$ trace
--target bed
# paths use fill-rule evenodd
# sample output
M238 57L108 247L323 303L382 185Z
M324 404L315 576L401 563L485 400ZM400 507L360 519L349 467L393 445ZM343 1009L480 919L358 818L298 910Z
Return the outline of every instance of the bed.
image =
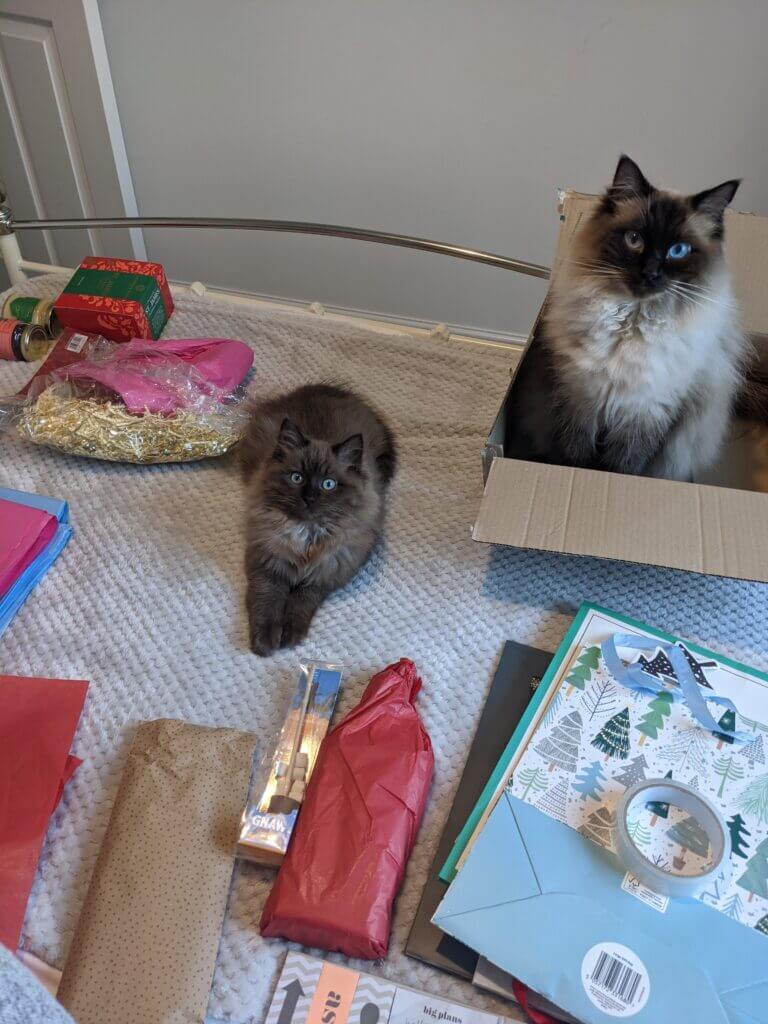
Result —
M395 423L402 461L391 495L385 541L357 580L322 606L301 654L343 661L345 673L339 716L356 703L370 674L401 656L413 657L425 681L418 705L436 750L436 773L428 809L396 908L390 955L374 972L511 1016L513 1008L404 956L403 947L503 641L508 638L554 650L582 599L600 602L766 670L765 622L768 618L768 587L588 558L574 558L475 544L469 535L483 487L481 451L518 354L515 348L388 326L301 308L232 300L179 287L175 291L176 310L163 337L218 336L241 338L254 348L254 392L261 394L329 376L349 382L375 401ZM135 726L141 720L165 716L250 729L266 739L277 729L295 679L298 653L290 650L263 661L249 653L243 599L243 507L236 464L232 457L182 466L123 466L65 457L6 434L1 443L0 483L68 499L76 532L71 544L0 640L4 673L89 678L92 687L74 750L84 760L52 820L27 912L22 946L49 964L63 966ZM272 878L270 871L242 864L236 867L209 1007L210 1021L262 1022L285 951L285 944L260 939L257 924ZM17 279L16 291L48 297L57 294L65 279L59 272ZM0 364L0 394L14 391L31 371L22 364ZM15 266L20 275L49 269L22 263Z

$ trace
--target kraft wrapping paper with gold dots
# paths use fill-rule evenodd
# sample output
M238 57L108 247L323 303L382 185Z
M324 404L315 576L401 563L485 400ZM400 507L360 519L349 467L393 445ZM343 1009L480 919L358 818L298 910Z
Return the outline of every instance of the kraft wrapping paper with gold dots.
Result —
M208 728L169 719L143 723L137 731L59 988L58 998L80 1024L187 1024L204 1020L228 895L240 817L247 798L255 736L228 728Z

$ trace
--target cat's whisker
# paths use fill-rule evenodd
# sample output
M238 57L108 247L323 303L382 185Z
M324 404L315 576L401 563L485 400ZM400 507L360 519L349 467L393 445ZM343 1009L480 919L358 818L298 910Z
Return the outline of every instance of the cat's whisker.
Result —
M589 271L584 273L584 279L588 280L592 279L593 280L614 281L619 280L619 275L603 271Z
M619 273L616 269L596 267L591 267L587 265L576 265L581 269L593 273L610 274L615 275Z
M736 310L736 304L710 291L704 291L698 292L694 291L689 293L704 300L732 311Z
M607 264L591 263L584 261L574 259L570 259L562 262L567 262L582 271L586 271L588 276L601 276L615 278L620 276L618 269Z
M717 299L712 297L709 298L701 296L697 296L673 287L670 290L679 298L690 305L706 312L711 310L712 307L720 305Z
M692 300L698 300L702 305L707 302L715 306L726 308L731 310L735 310L735 304L710 290L702 288L698 290L689 283L679 282L672 282L672 287L676 294L683 295Z
M620 275L618 271L605 268L580 267L579 269L589 275L615 277L619 277Z
M584 265L579 265L575 265L577 270L587 275L593 274L597 275L618 276L618 272L607 268L591 267Z
M561 260L562 263L568 263L579 266L609 269L614 272L618 270L615 266L604 260L592 259L581 257L563 257Z
M676 281L674 282L682 287L698 291L706 292L710 292L713 290L706 286L698 284L694 282L688 281Z
M695 282L685 281L676 281L673 282L683 288L700 293L712 295L714 293L713 289L703 285L697 284Z
M684 288L682 285L676 282L671 282L668 287L674 293L687 298L698 300L702 298L701 296Z

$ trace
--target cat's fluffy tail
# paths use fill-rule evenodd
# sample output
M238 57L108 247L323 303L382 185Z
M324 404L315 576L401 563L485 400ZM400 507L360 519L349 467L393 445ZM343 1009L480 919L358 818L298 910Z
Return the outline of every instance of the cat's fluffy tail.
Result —
M382 481L385 486L389 484L393 477L397 468L398 454L393 432L386 421L377 413L380 417L381 423L383 430L383 449L377 457L376 462L380 472Z

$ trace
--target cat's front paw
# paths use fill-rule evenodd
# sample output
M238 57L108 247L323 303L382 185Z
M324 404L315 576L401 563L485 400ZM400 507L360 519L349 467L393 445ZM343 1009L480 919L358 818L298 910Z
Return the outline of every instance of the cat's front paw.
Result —
M261 657L267 657L274 653L281 645L283 627L280 621L270 619L251 622L250 635L250 644L252 652Z
M280 645L281 648L290 648L296 646L306 638L309 630L309 622L306 621L306 617L299 617L288 613L283 624Z

